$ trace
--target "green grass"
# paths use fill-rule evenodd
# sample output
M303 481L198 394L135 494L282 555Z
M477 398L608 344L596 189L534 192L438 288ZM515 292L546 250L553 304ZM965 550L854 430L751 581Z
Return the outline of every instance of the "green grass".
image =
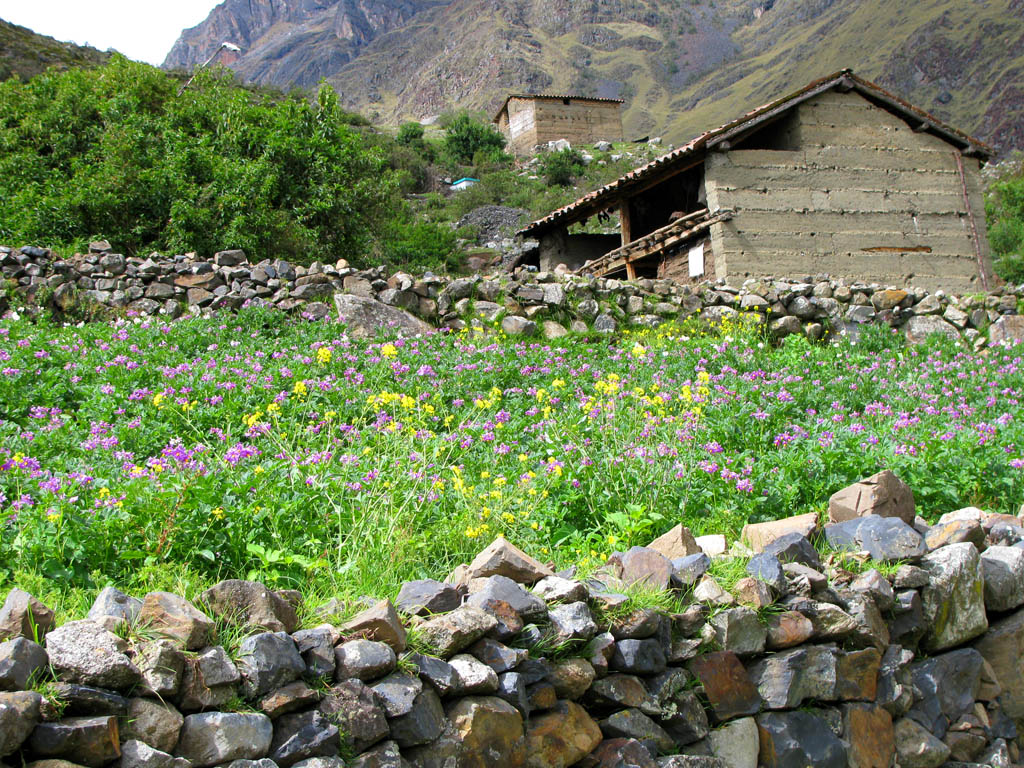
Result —
M84 616L101 587L112 584L135 596L161 589L193 599L222 578L248 578L303 592L302 626L319 624L316 608L333 598L356 611L360 596L394 597L403 580L444 577L500 535L543 561L593 574L612 552L648 543L680 521L697 533L722 533L735 540L744 524L820 510L834 491L887 467L908 483L931 519L967 505L1014 514L1024 486L1020 467L1024 425L1011 416L1024 391L1019 352L994 350L982 356L945 341L909 349L883 330L833 345L813 345L795 338L775 348L742 323L704 330L692 323L613 338L575 336L549 343L488 333L440 334L424 339L352 341L334 324L308 324L259 310L205 320L60 326L19 320L0 323L0 590L19 585L56 610L59 622ZM679 610L672 597L635 587L623 609ZM728 590L743 574L744 559L716 560L710 573Z

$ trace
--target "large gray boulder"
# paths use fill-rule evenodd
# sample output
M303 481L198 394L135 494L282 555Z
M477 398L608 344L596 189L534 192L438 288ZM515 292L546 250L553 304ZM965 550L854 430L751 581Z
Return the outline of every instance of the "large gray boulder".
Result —
M340 293L335 295L334 299L339 321L346 324L350 335L357 338L372 338L379 334L396 335L406 337L427 334L434 331L433 327L405 311L382 303L376 300L354 295Z
M978 551L971 543L962 543L945 546L922 558L920 566L929 572L930 583L920 591L926 621L928 628L922 640L922 648L931 653L954 647L983 634L988 627L984 598L984 586Z
M981 566L984 583L985 606L992 611L1009 611L1024 603L1024 550L1013 546L993 546L986 549L981 555Z
M32 690L8 693L0 693L0 758L14 753L30 735L41 719L41 708L44 702L42 695Z
M244 679L244 689L250 698L258 697L297 679L305 672L306 666L292 638L283 632L275 633L267 632L248 637L243 640L239 650L238 667Z
M926 552L926 547L922 536L912 527L897 517L882 517L870 514L825 526L826 541L835 549L845 551L866 551L874 560L883 561L916 560Z
M290 633L296 630L299 622L294 607L277 594L259 582L240 580L227 580L218 583L201 594L200 599L208 608L212 615L223 618L230 623L248 627L259 627L269 631Z
M185 718L175 754L190 761L194 768L206 768L239 759L255 760L267 756L273 737L273 726L270 718L262 714L211 712L191 715Z
M0 644L0 691L10 691L27 690L31 681L48 665L48 657L46 652L39 644L20 636Z
M93 621L83 620L70 622L49 633L46 639L46 645L51 665L59 678L68 682L117 690L128 688L141 681L141 672L126 655L127 645L123 640Z

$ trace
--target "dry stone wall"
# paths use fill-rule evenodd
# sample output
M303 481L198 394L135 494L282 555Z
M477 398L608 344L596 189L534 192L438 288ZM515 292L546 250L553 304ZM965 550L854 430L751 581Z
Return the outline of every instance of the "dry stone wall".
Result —
M612 333L627 328L653 327L693 317L709 322L742 317L764 325L774 338L802 333L814 341L838 332L857 333L866 325L877 324L901 329L914 342L936 332L976 345L1024 338L1024 323L1018 313L1024 287L1004 286L986 294L958 295L807 275L751 280L733 286L723 280L685 286L669 280L642 279L630 282L521 268L511 273L457 277L389 273L383 266L359 271L341 260L334 264L294 265L279 259L250 263L242 251L223 251L206 261L193 255L126 257L111 251L108 243L94 243L88 254L63 259L49 249L0 247L0 272L12 287L15 301L46 303L70 315L86 309L90 317L113 313L167 318L260 305L319 319L341 315L356 333L372 334L395 327L405 333L424 333L438 327L457 330L471 326L499 326L507 333L555 338L570 333ZM10 299L0 294L0 311L7 311Z
M407 581L394 601L366 599L353 606L333 600L318 609L319 619L299 626L300 595L248 581L222 581L191 601L162 591L136 597L106 587L86 617L55 626L53 611L22 590L10 591L0 613L0 761L32 768L276 768L476 768L489 765L505 768L891 768L1007 768L1020 763L1024 712L1024 529L1021 518L965 507L929 525L916 515L913 494L894 474L885 471L834 494L825 521L809 516L748 526L727 551L721 536L695 538L680 524L646 546L615 553L589 578L571 569L557 573L500 538L443 581ZM714 562L726 559L743 573L728 580ZM230 626L239 642L225 649L217 629Z

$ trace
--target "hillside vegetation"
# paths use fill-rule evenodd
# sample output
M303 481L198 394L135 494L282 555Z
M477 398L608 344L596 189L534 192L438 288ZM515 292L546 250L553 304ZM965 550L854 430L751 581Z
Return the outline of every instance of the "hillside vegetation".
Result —
M51 68L62 69L97 66L110 60L110 54L101 52L91 47L62 42L0 19L0 82L16 76L23 80L27 80Z
M1024 5L1020 0L993 0L983 3L932 0L911 4L864 0L837 3L832 0L603 0L587 3L541 0L455 0L409 3L398 0L369 0L357 4L338 0L310 4L231 0L214 10L205 22L183 33L165 65L187 69L204 60L223 39L233 40L244 49L230 64L247 80L284 87L311 87L324 77L344 96L344 104L392 125L458 108L480 109L492 115L509 92L571 93L624 98L626 139L658 134L677 143L846 66L945 120L1005 150L1024 147L1024 95L1019 86L1024 66Z

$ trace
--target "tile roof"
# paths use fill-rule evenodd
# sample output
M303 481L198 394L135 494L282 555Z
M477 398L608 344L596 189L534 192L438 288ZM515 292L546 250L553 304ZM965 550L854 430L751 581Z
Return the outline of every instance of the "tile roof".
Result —
M789 109L819 94L840 86L855 90L889 111L918 123L945 140L986 158L995 153L991 147L952 127L871 82L857 76L848 68L816 80L788 95L763 105L728 123L699 135L687 143L633 170L625 175L532 223L516 234L527 236L535 236L562 224L568 225L606 209L621 193L648 180L694 160L698 153L724 141L746 129Z

